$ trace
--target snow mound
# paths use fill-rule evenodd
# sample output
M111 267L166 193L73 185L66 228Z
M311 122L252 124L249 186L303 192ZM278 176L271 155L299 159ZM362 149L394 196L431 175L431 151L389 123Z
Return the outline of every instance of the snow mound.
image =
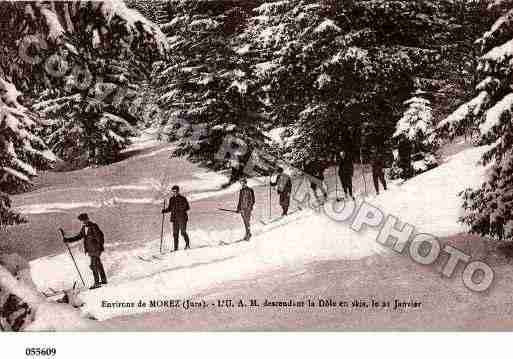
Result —
M368 200L387 214L393 215L415 227L417 231L432 234L438 236L445 236L465 231L467 228L458 222L458 218L463 214L461 206L463 201L457 194L465 189L479 187L485 174L485 168L477 165L482 155L489 147L485 146L469 149L448 158L446 163L411 179L402 185L384 193L378 197Z

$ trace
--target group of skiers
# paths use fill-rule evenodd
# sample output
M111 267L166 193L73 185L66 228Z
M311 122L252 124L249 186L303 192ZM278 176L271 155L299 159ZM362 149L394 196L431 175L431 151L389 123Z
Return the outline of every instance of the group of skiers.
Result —
M107 282L105 271L100 257L104 249L103 243L104 241L103 234L97 224L91 221L86 213L82 213L77 217L82 223L82 228L77 235L70 237L64 237L63 240L68 243L84 239L84 251L90 258L90 266L94 279L94 284L90 289L98 288ZM186 198L180 192L179 186L175 185L171 189L171 197L166 208L162 209L162 214L170 213L175 252L179 249L179 236L181 235L185 242L185 250L190 249L190 240L187 230L189 203ZM243 177L239 180L241 184L236 212L241 215L245 231L244 240L249 240L251 236L251 217L255 202L255 195L253 189L248 186L246 177ZM328 193L323 183L325 170L334 164L332 159L325 158L321 159L306 161L303 167L303 172L310 176L310 186L316 197L318 187L326 200ZM338 169L338 175L346 198L354 199L352 182L354 169L353 157L350 151L340 151L335 155L334 159ZM269 181L271 186L276 187L283 216L288 214L292 189L292 180L290 175L286 173L282 167L278 167L274 180ZM372 175L376 193L379 194L379 181L385 190L387 189L384 173L385 162L375 146L372 152L371 164L372 168Z
M335 156L335 162L338 168L338 175L346 198L355 199L353 193L353 178L354 170L353 157L350 151L340 151ZM325 170L332 166L333 162L326 158L305 161L303 168L304 173L310 176L310 187L316 196L318 187L326 200L328 194L323 182L325 178L324 174ZM275 180L270 182L270 186L275 186L279 197L279 203L282 209L282 216L287 215L289 210L292 187L292 181L290 175L286 174L283 168L278 167ZM387 187L384 173L385 163L384 157L378 153L377 147L373 147L371 162L373 183L377 194L379 195L379 182L385 191Z

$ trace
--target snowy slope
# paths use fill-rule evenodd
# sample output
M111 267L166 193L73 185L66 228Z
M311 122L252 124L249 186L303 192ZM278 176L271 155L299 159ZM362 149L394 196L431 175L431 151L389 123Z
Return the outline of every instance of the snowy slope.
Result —
M386 192L374 199L369 201L382 209L385 213L395 215L400 219L414 225L419 232L425 232L440 236L445 236L457 233L466 229L456 222L462 213L460 198L456 195L461 191L467 188L480 186L486 169L481 166L476 166L482 155L488 148L488 146L469 149L447 158L445 163L434 169L413 178L403 185Z
M242 235L242 229L233 230L195 231L190 232L194 245L190 251L180 251L153 262L145 262L136 258L138 254L158 253L159 239L151 240L143 247L122 251L107 251L103 257L110 283L107 287L82 293L81 298L87 303L83 310L102 320L121 315L126 315L158 309L142 308L101 308L101 300L112 302L131 302L140 300L189 298L204 290L228 280L245 280L282 267L290 269L299 268L310 262L340 259L360 259L376 255L387 255L387 249L375 242L377 230L370 230L354 233L347 223L336 222L321 213L306 210L293 214L283 222L279 221L267 226L254 224L254 236L250 242L236 242ZM474 148L455 155L448 162L409 181L401 186L395 186L380 196L366 199L388 214L393 214L415 226L420 231L440 235L453 234L465 230L456 222L460 212L461 201L456 194L462 190L479 183L483 174L482 167L475 167L484 149ZM71 286L73 279L77 280L72 263L66 254L40 258L30 263L35 283L41 290L50 287L57 290ZM87 258L76 252L81 270L89 275ZM223 242L234 242L227 246L219 244ZM170 243L170 238L166 238L166 243Z

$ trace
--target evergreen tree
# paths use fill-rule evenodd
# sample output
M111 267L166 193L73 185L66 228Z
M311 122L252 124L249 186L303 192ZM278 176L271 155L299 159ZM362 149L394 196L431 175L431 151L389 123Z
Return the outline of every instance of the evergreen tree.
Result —
M173 11L175 15L171 22L161 27L169 34L173 55L171 61L161 64L156 70L156 80L162 94L159 102L168 113L169 120L162 127L169 139L178 141L177 155L185 155L191 160L216 166L215 155L220 147L225 136L229 134L245 139L250 147L255 146L265 139L260 128L267 121L262 109L261 91L252 67L250 54L240 50L239 45L234 35L244 22L245 10L229 1L199 1L175 2Z
M97 135L105 136L111 145L100 149L103 157L117 151L124 135L117 124L123 122L120 114L127 112L129 96L114 95L107 91L112 83L129 85L136 68L144 68L144 64L165 53L167 46L166 38L157 27L135 11L128 8L120 1L85 2L28 2L4 1L0 4L2 19L0 26L0 138L0 192L11 194L26 187L37 173L36 170L46 168L56 158L47 148L39 133L44 133L46 124L55 125L59 120L77 121L76 113L89 118L92 126L98 128ZM1 222L11 224L22 219L9 211L10 203L7 197L2 197ZM47 102L33 107L34 100L43 99ZM67 143L71 146L82 145L76 141ZM119 100L112 104L105 102L111 99ZM61 141L66 141L67 134L60 136ZM64 126L69 126L68 122L60 122ZM121 69L113 69L121 63ZM103 80L96 76L104 76Z
M0 192L0 231L2 231L8 226L24 223L26 222L26 219L22 217L19 213L17 213L11 209L11 202L9 197L6 193Z
M119 151L128 143L127 136L132 133L127 125L134 125L139 119L141 109L136 107L142 100L137 97L138 84L150 74L146 70L153 61L166 54L167 40L157 26L120 1L104 1L100 2L65 2L25 3L7 2L5 11L13 16L6 29L18 39L2 41L2 46L10 57L1 59L4 70L14 83L24 87L26 95L39 102L32 108L50 120L51 146L58 149L63 159L90 164L105 164L115 159ZM81 134L82 138L72 142L52 132L52 129L81 129L73 132L75 136ZM84 161L79 161L74 155L80 152L82 144L87 144ZM92 136L93 141L88 141L87 136ZM98 146L95 151L90 146Z
M480 143L489 145L483 156L482 164L490 167L485 180L480 189L468 189L462 193L464 201L463 206L468 212L461 220L470 226L470 232L502 239L512 239L513 203L513 130L512 125L513 95L511 85L513 50L513 3L506 1L493 1L488 9L499 17L496 21L477 41L481 55L478 59L479 63L476 76L481 80L476 87L477 96L460 106L456 111L439 124L439 128L452 136L462 133L468 127L476 128L480 134Z
M325 156L339 147L353 145L357 153L373 144L387 145L403 112L400 105L411 94L414 82L419 81L434 91L455 92L453 78L463 78L469 66L468 32L464 26L475 20L474 7L450 0L431 2L391 1L344 1L294 0L237 2L233 1L170 1L170 13L175 16L161 27L168 34L173 52L171 60L160 64L155 71L161 94L160 103L166 108L168 121L163 124L162 132L172 140L190 137L181 143L177 153L190 155L192 159L211 160L228 128L248 138L251 146L262 132L285 126L289 153L294 153L293 161L300 162L305 158ZM246 95L227 96L226 88L243 88ZM448 103L432 112L437 116L454 104ZM451 73L451 80L443 81Z
M431 103L426 97L426 93L421 90L416 90L411 98L404 102L406 109L401 118L397 123L395 132L392 137L396 141L408 141L412 148L414 154L413 171L413 176L430 169L436 167L437 163L435 155L439 145L435 130L436 126L433 117ZM403 177L403 172L408 172L409 169L400 168L399 159L394 162L391 175L392 178Z
M291 151L298 154L296 160L306 157L322 157L342 146L354 145L368 147L373 144L383 146L395 131L395 126L401 115L401 109L395 104L404 102L413 89L414 75L430 78L436 75L441 50L434 46L447 40L454 29L448 13L450 1L441 1L437 3L401 1L337 1L290 0L265 3L255 9L257 15L251 19L243 37L253 40L247 50L259 54L256 67L264 82L270 100L269 113L275 125L290 125Z
M47 168L55 159L53 155L47 148L42 139L35 135L34 131L39 122L38 118L26 108L19 103L18 99L21 94L12 83L7 82L0 77L0 227L24 222L21 217L10 209L11 205L7 194L15 193L27 187L31 179L37 174L36 170Z

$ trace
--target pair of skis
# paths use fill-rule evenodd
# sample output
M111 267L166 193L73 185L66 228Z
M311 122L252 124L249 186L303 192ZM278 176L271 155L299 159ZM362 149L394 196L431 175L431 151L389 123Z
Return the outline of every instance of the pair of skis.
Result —
M151 262L160 261L164 259L160 256L156 255L152 255L148 257L143 256L141 255L137 255L137 258L145 262Z
M162 252L158 255L156 254L148 255L150 256L137 255L137 258L143 261L148 262L162 261L166 255L173 253L173 251L169 251L171 252L163 253Z

